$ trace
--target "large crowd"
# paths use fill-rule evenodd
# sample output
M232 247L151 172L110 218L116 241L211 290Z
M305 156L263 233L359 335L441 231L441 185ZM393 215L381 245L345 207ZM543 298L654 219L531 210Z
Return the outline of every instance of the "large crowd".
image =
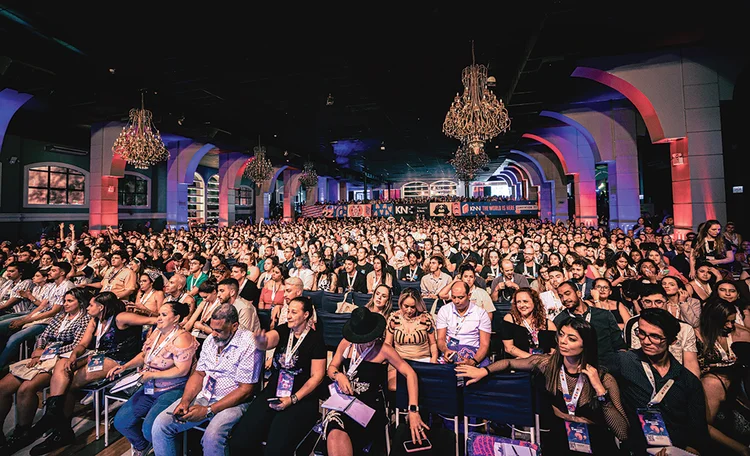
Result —
M345 205L358 204L381 203L404 204L402 205L424 204L434 202L503 202L520 200L520 198L515 198L511 196L473 196L469 197L463 196L457 196L443 195L441 196L417 196L402 198L384 198L373 200L350 200L328 201L316 201L314 205Z
M550 454L680 454L750 454L750 403L748 399L750 351L750 245L733 227L710 219L682 238L675 238L671 217L656 225L642 219L629 231L528 219L471 218L434 220L354 219L306 219L295 222L156 232L120 232L110 229L95 235L61 224L57 233L30 243L4 242L0 254L0 369L0 419L6 420L15 401L17 417L12 433L0 436L0 448L9 454L33 444L31 455L53 452L76 441L71 424L75 403L93 401L81 391L90 383L108 379L130 396L114 417L114 427L132 444L133 454L177 455L183 432L199 425L206 429L201 442L204 455L242 454L290 455L313 433L330 456L371 453L382 447L383 427L392 421L399 374L406 378L407 424L395 450L407 439L418 447L443 424L419 408L419 380L411 363L454 364L458 384L465 388L503 371L530 371L539 390L543 452ZM327 346L323 337L324 313L310 297L320 291L342 296L333 313L351 313L336 347ZM49 388L44 414L34 422L39 408L39 391ZM353 295L367 295L365 306L350 302Z

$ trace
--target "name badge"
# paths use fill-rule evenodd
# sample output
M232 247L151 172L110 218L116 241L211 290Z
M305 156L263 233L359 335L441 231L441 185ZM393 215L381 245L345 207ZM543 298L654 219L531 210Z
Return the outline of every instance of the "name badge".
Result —
M144 394L147 395L154 395L155 393L155 380L152 379L147 381L144 385Z
M544 354L544 351L542 349L538 348L531 348L530 347L529 352L531 355L539 355Z
M292 391L294 382L294 374L291 373L282 369L279 373L278 383L277 384L276 397L289 397L292 395Z
M45 348L45 349L40 358L40 362L41 361L52 359L59 354L60 343L54 343Z
M206 382L205 389L209 399L214 396L216 387L216 379L211 377L208 377Z
M447 346L449 349L454 350L458 348L459 344L459 339L452 337L448 337Z
M672 444L661 412L655 409L639 408L637 411L642 430L646 439L647 445L658 446L672 446Z
M104 354L95 354L90 356L87 367L87 372L94 372L101 371L104 366L104 358L105 358Z
M592 453L590 439L587 424L568 421L565 421L566 431L570 451L573 451L590 454Z

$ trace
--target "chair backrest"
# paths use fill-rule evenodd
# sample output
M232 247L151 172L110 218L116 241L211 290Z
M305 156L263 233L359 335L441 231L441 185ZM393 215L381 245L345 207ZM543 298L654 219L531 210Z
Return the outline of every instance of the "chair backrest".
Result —
M322 307L323 294L323 290L315 291L304 290L302 295L310 298L315 309L318 310Z
M526 372L517 372L513 373L496 373L475 384L465 387L463 397L464 415L468 417L483 418L499 423L512 424L518 426L535 426L535 397L533 393L531 373Z
M407 288L411 288L420 289L421 285L421 281L409 281L399 280L398 282L402 290Z
M322 327L323 335L325 345L330 350L335 351L343 337L343 326L350 318L352 314L338 314L322 310L317 312L318 318L318 324Z
M353 298L353 303L358 306L360 307L364 307L369 301L370 300L372 295L365 293L352 292L351 294Z
M258 309L257 312L260 323L261 329L268 331L270 330L271 318L271 310L267 309Z
M455 369L453 365L423 363L414 361L407 361L416 372L419 380L419 407L425 411L450 416L458 416L460 400ZM405 409L409 406L406 378L398 373L397 378L396 405L399 409Z
M345 294L341 293L337 293L323 292L321 300L321 310L323 310L331 313L335 313L338 303L344 300ZM352 299L351 292L347 297L347 302L353 302Z

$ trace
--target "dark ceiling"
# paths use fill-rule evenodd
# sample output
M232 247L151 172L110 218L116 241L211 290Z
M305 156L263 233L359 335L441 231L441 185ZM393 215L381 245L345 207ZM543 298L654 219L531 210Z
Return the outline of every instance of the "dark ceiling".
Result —
M202 2L193 7L183 2L48 2L24 0L0 5L0 85L36 95L14 129L38 135L47 128L87 149L88 126L97 122L126 119L128 110L139 103L141 89L146 89L146 107L152 111L161 132L213 143L225 151L250 150L260 140L269 146L273 160L300 165L308 158L317 162L321 175L339 175L348 169L358 174L363 170L384 180L398 180L413 174L453 175L448 162L458 143L442 134L442 121L455 93L461 90L460 71L471 62L471 40L475 43L476 62L486 64L497 81L495 93L507 102L513 129L487 146L490 156L501 164L503 152L518 146L521 134L546 122L537 115L543 109L557 109L573 101L611 95L594 83L569 77L577 59L693 44L731 45L739 42L738 14L722 12L721 2L711 4L716 12L688 10L684 2L622 2L622 11L604 2L572 1L457 3L447 6L400 4L393 8L356 5L338 8L275 2L279 6L251 7L223 6L225 2Z

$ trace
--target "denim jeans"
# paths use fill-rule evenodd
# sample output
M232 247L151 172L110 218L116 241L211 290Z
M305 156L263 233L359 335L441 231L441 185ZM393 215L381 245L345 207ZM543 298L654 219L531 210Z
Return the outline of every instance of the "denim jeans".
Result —
M242 416L249 406L248 402L225 409L218 413L209 421L201 441L204 456L225 456L229 454L227 446L228 437L232 429ZM152 429L152 438L155 456L178 456L177 437L183 432L208 421L192 422L178 422L169 414L176 408L181 399L178 399L165 410L160 413L154 422ZM205 406L210 405L204 397L193 403Z
M25 340L33 340L45 330L48 324L35 324L12 334L5 342L5 346L0 356L0 368L4 367L9 364L9 360L13 359L18 354L19 348Z
M152 395L146 395L142 386L127 402L120 407L114 419L114 426L131 444L137 450L141 451L146 449L152 440L151 432L153 424L158 415L177 400L181 399L184 389L180 387Z

